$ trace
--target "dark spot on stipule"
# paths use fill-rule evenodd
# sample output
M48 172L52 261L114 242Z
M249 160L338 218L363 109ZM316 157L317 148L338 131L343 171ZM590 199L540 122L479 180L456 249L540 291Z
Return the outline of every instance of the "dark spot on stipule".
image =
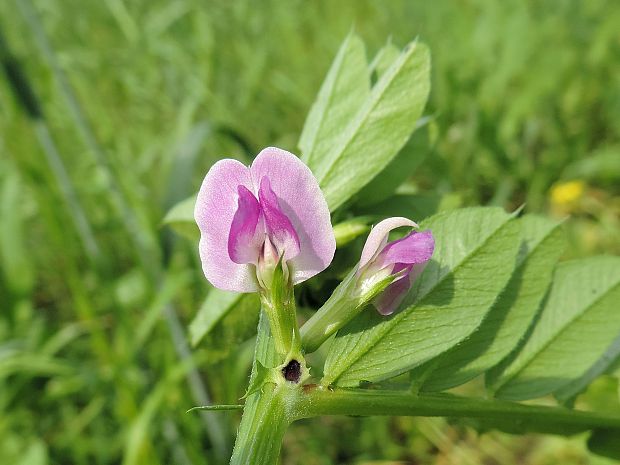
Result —
M301 366L299 362L293 359L286 366L282 368L282 372L283 376L287 381L295 383L299 383L301 375Z

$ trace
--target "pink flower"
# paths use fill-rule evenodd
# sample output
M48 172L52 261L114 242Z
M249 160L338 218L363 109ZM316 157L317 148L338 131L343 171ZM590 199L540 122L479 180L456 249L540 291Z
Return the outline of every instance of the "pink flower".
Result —
M372 229L363 248L357 273L362 288L368 288L379 281L389 276L397 276L396 280L385 289L373 302L378 311L384 315L389 315L398 307L411 287L413 282L422 272L434 252L434 241L431 231L418 232L414 230L402 238L388 243L388 235L393 229L404 226L417 227L416 223L408 219L400 217L394 217L383 220Z
M221 160L214 164L205 177L198 195L194 214L201 233L199 249L204 273L213 286L225 290L240 292L255 292L269 284L269 273L273 271L280 256L293 284L302 282L322 271L331 263L335 250L335 239L326 202L316 180L308 167L292 154L281 149L270 147L261 151L250 167L231 159Z

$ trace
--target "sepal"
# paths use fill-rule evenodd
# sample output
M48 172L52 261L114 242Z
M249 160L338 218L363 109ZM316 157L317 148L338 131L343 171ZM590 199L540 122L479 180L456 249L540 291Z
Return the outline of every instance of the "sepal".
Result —
M256 376L253 377L245 393L241 398L241 400L246 399L246 398L262 389L264 385L269 383L278 384L277 371L272 368L265 367L259 360L256 360Z

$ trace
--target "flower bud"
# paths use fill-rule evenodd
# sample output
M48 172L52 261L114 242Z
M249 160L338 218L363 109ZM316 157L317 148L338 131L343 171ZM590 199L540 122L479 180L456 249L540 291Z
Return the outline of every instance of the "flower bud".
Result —
M403 300L415 280L422 272L426 264L430 259L434 250L434 240L431 231L412 231L403 238L388 243L388 236L391 230L401 226L418 227L413 221L399 217L383 220L372 229L365 244L358 266L347 276L324 305L301 329L303 347L308 352L314 351L329 337L356 316L368 303L372 303L382 315L388 315L394 312Z

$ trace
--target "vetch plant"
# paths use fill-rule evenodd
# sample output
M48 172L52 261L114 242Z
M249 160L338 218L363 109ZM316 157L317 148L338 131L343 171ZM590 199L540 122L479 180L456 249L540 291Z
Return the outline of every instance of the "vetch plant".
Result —
M249 167L233 160L222 160L210 168L195 202L195 217L201 231L200 254L205 276L215 287L190 328L194 344L237 311L248 318L260 311L252 373L243 404L243 414L232 456L231 464L277 464L282 439L290 422L319 415L396 415L439 416L466 419L483 429L495 428L513 433L532 432L563 434L591 431L589 446L594 452L619 457L620 416L602 412L571 409L590 383L602 374L614 374L620 367L620 258L605 256L558 262L566 245L561 223L523 212L507 213L498 207L475 207L438 211L416 224L410 218L416 215L378 215L372 204L377 200L398 203L397 187L376 189L377 182L390 183L385 173L397 172L407 142L418 125L429 90L429 53L424 45L416 41L397 54L391 44L368 65L361 40L352 34L344 41L310 112L300 139L301 159L276 147L263 150ZM325 275L344 278L303 326L298 327L294 286L314 277L319 284ZM468 398L440 392L483 376L488 393ZM309 366L305 355L325 345L323 366ZM549 395L560 401L561 406L516 403ZM340 251L329 273L322 273L331 263L337 243ZM330 211L340 221L332 230ZM259 311L251 294L260 294ZM203 406L207 409L220 409L226 406Z

